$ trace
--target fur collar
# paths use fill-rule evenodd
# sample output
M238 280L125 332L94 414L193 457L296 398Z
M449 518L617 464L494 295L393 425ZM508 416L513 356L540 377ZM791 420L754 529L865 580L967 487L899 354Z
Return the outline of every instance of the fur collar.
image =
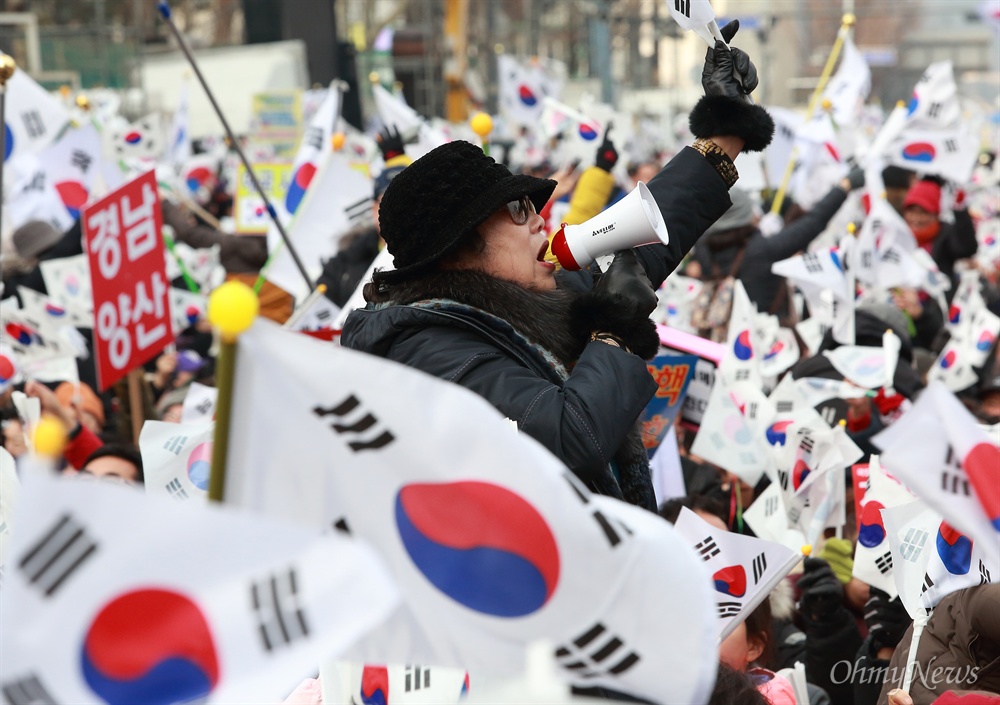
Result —
M571 368L582 352L587 340L571 334L569 307L578 294L562 289L540 292L478 272L469 270L444 270L385 286L377 291L370 285L364 290L368 302L403 305L441 299L454 301L490 314L508 323L529 342L549 351L567 368Z

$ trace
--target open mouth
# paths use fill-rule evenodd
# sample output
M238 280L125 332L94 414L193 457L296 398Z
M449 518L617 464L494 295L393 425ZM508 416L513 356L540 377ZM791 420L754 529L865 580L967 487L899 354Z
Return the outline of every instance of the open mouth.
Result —
M546 255L549 247L549 243L546 239L542 244L536 256L536 261L544 261Z

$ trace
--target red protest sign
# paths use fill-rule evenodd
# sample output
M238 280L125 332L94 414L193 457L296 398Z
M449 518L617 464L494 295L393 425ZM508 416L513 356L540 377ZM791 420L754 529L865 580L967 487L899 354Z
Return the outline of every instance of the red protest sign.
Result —
M95 317L94 340L99 386L104 390L135 368L151 359L173 340L162 234L162 219L154 172L150 171L86 208L82 214L84 239L90 265Z

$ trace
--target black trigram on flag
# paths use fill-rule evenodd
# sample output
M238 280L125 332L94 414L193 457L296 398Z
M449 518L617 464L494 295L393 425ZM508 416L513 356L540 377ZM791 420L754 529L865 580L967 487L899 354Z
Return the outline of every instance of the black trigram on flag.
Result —
M351 533L350 529L346 520L346 518L342 517L333 523L333 529L339 532L350 535Z
M320 322L324 322L332 317L332 312L328 309L324 308L316 312L315 316Z
M16 681L7 682L0 685L0 690L3 694L4 700L12 705L57 705L56 702L44 688L37 677L32 675Z
M169 494L174 498L180 500L186 500L190 498L188 494L182 485L179 479L175 478L168 483L165 487Z
M367 196L358 201L345 207L344 211L348 219L352 224L364 218L368 212L372 201Z
M921 591L921 595L934 586L934 582L929 575L930 574L925 573L925 577L923 583Z
M887 551L886 553L876 559L875 564L881 574L885 575L887 573L892 569L892 558L891 551Z
M163 446L164 449L178 456L184 447L188 439L188 436L173 436L167 439Z
M409 692L429 688L431 684L431 668L416 665L414 666L406 666L405 672L404 691Z
M778 473L779 483L782 489L787 491L789 487L789 474L787 470L782 469L778 469Z
M592 516L606 538L611 548L617 547L627 536L631 536L633 532L625 523L618 519L609 518L599 510L594 510ZM570 473L564 471L563 478L569 485L576 497L585 505L589 504L588 490L580 484L578 479Z
M65 513L39 542L30 548L18 564L31 584L37 586L47 597L53 595L72 573L94 554L98 545L86 535L84 528L69 515Z
M944 143L945 148L948 153L953 153L958 151L958 145L956 139L946 139Z
M820 263L817 255L813 253L807 253L802 256L802 262L808 272L813 273L821 273L823 270L823 265Z
M944 470L941 475L941 489L952 494L959 494L965 496L970 496L970 491L969 482L966 476L952 472L948 470Z
M695 545L695 550L698 551L704 561L707 561L717 555L721 552L718 548L713 538L710 536Z
M880 261L887 262L893 264L898 264L902 260L899 253L895 248L890 248L881 254Z
M610 675L618 676L626 672L640 661L640 656L626 646L620 638L612 634L602 624L597 623L570 643L557 649L555 655L559 665L580 677L587 678Z
M336 434L362 434L374 428L373 435L367 440L353 440L348 443L349 448L354 452L382 449L394 441L394 436L390 431L386 430L379 433L376 427L378 420L372 413L366 413L363 409L359 411L360 416L352 423L334 423L329 426ZM361 402L352 394L335 406L327 408L315 406L312 413L321 418L330 415L341 417L351 414L359 409Z
M691 0L675 0L674 4L675 10L686 17L690 18L691 14Z
M259 624L259 632L264 648L269 651L309 635L309 628L304 614L300 606L295 569L290 569L287 573L276 575L251 585L251 594L252 602Z
M767 565L766 556L764 552L761 552L758 556L753 559L752 564L753 576L755 585L758 584L766 571Z
M914 528L910 528L907 532L900 547L900 555L905 560L915 563L921 554L929 536L928 532Z
M788 413L793 411L794 407L794 402L786 400L782 400L777 402L775 406L777 413Z
M773 515L778 509L779 505L779 501L778 497L774 496L770 496L765 499L764 510L765 517L769 517Z
M716 603L719 618L727 618L732 617L738 614L742 606L740 602L726 601Z
M932 118L935 118L939 116L944 104L940 102L932 102L928 108L927 115Z
M987 584L992 582L990 572L981 559L979 560L980 584L982 585Z

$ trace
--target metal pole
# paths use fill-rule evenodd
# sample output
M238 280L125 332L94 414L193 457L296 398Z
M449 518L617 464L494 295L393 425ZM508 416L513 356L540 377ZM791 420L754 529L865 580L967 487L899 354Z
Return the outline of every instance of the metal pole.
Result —
M5 54L0 54L0 126L5 125L5 102L6 82L14 73L16 69L16 64L13 58ZM6 141L6 129L0 129L0 153L5 161L7 148ZM4 170L0 164L0 226L2 226L3 181L3 172Z
M158 9L162 17L166 21L180 48L191 65L194 72L220 120L233 148L235 149L253 184L263 201L270 217L307 285L311 292L315 287L306 270L275 210L252 168L239 143L207 83L184 38L173 21L169 4L165 0L158 3Z

